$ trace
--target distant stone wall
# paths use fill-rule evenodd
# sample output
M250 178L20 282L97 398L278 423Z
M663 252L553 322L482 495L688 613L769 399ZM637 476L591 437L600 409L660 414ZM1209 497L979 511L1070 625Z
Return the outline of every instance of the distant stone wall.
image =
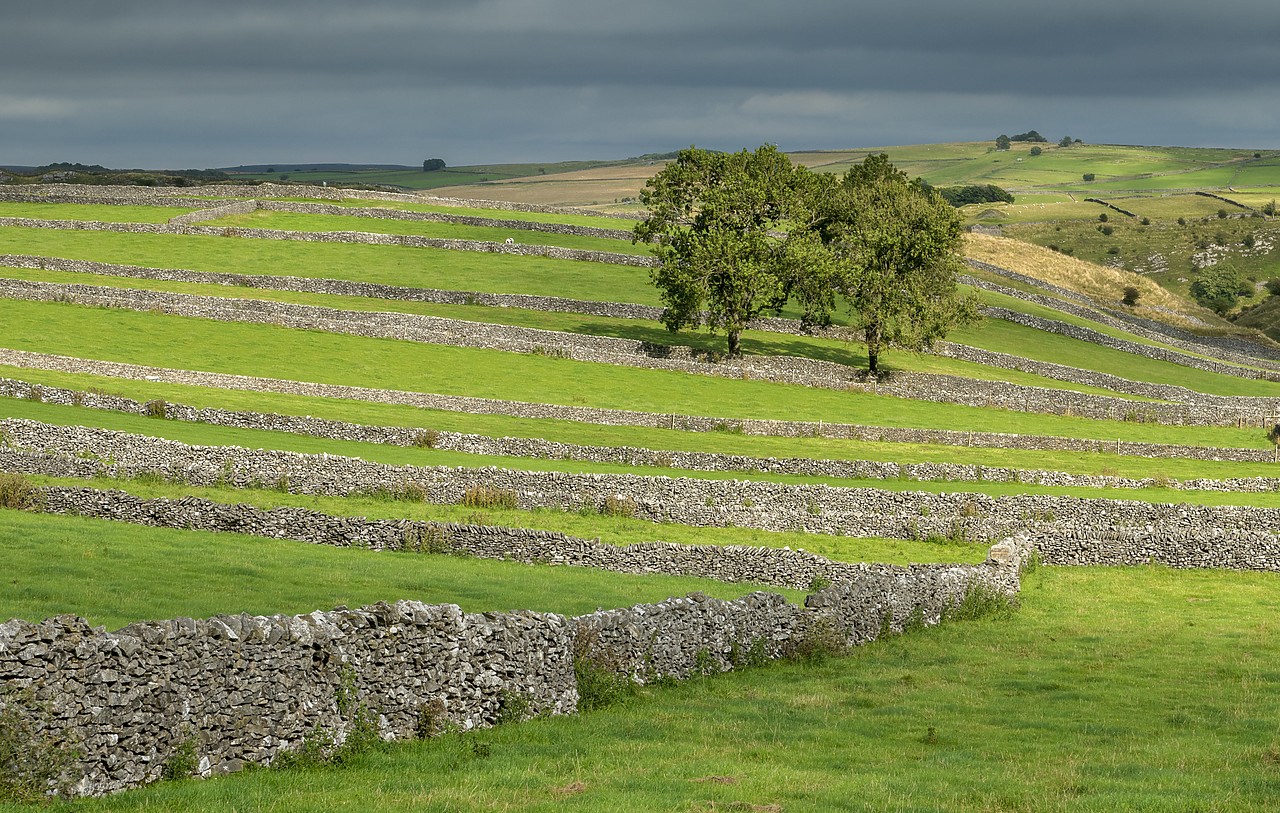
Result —
M1073 539L1115 545L1137 545L1139 550L1189 550L1190 561L1202 558L1207 566L1246 567L1260 555L1271 562L1277 548L1275 529L1280 527L1280 509L1228 506L1203 506L1034 495L995 497L974 493L898 492L867 488L620 474L579 474L482 468L393 466L352 458L227 447L201 447L101 429L58 426L17 419L0 420L8 445L0 448L0 470L74 478L151 476L194 485L252 486L335 496L376 493L407 493L431 503L458 504L470 488L510 491L519 509L604 510L608 504L627 504L629 513L640 519L706 527L742 527L860 537L959 539L990 542L1018 533L1065 535ZM960 478L974 483L986 479L983 466L968 466ZM1215 547L1227 546L1233 553L1225 558Z
M166 312L195 317L280 325L360 335L557 356L562 358L736 378L747 378L841 390L860 390L906 398L1113 419L1131 417L1154 421L1237 426L1244 416L1256 421L1280 408L1280 398L1223 397L1133 382L1133 387L1157 397L1183 395L1187 403L1156 403L934 374L896 373L873 380L865 371L826 361L796 357L749 356L724 361L688 347L653 345L637 341L408 314L336 310L303 305L93 286L0 279L0 294L10 298L72 302ZM1102 386L1123 380L1079 370L1079 377ZM974 359L989 358L989 351L974 350ZM956 344L949 351L963 358L964 348ZM1023 361L1018 369L1035 368L1037 362ZM1008 357L1010 366L1020 363L1013 357Z
M497 242L357 232L314 232L261 229L242 227L209 227L189 225L126 223L0 217L0 227L33 228L64 230L105 231L140 234L177 234L311 242L327 242L431 248L543 257L641 267L655 266L655 259L648 256L518 243L510 244Z
M477 199L446 198L424 193L392 192L294 184L263 183L259 184L217 184L182 188L61 184L24 185L0 190L0 200L75 202L138 205L194 205L190 203L172 204L174 198L182 200L193 194L223 198L305 198L319 200L359 199L468 208L480 208L546 214L563 214L598 217L605 219L637 220L639 215L629 212L607 212L581 208ZM221 205L219 201L190 198L205 205Z
M473 454L597 462L687 470L756 472L855 479L907 479L919 481L954 481L973 471L971 465L942 463L912 464L856 459L766 458L705 452L583 445L528 438L487 436L407 427L362 425L309 417L197 408L168 402L159 404L168 419L401 446L422 446ZM902 442L905 438L884 433L904 432L918 442L942 442L959 445L1030 449L1063 449L1147 457L1228 460L1238 462L1276 462L1276 450L1192 447L1115 441L1110 443L1063 438L975 433L966 440L964 431L939 435L932 430L902 430L836 425L827 436L876 437L877 430L890 442ZM148 404L117 396L36 385L0 377L0 396L150 415ZM1108 475L1074 475L1061 472L985 466L981 471L986 481L1107 488L1142 488L1155 482ZM1229 481L1198 479L1191 484L1169 479L1170 486L1190 490L1269 491L1277 484L1275 478L1236 478ZM789 436L817 433L816 423L790 427Z

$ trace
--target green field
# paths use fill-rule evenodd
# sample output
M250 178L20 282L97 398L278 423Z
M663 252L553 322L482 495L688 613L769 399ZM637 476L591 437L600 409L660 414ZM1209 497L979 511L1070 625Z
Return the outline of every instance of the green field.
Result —
M1276 574L1053 568L1030 575L1016 616L953 624L860 647L852 656L813 664L779 664L647 691L628 703L578 717L554 718L375 750L336 770L254 771L221 780L169 782L103 799L51 806L50 810L529 810L996 810L1083 811L1120 809L1250 811L1269 809L1280 790L1277 675Z
M208 782L181 781L45 809L217 810L717 810L944 809L953 810L1264 810L1280 791L1280 743L1276 573L1042 567L1027 576L1018 613L913 632L819 663L786 663L646 690L605 711L379 748L338 769L252 771ZM0 300L1 347L107 361L292 380L672 415L668 430L511 417L0 366L0 375L45 384L186 404L582 444L759 457L954 463L1155 479L1272 477L1277 465L737 434L734 419L769 418L1271 450L1263 430L1180 426L1063 417L511 353L51 302ZM0 542L10 574L0 584L0 618L75 613L112 628L141 619L233 613L292 613L400 599L455 603L470 611L524 608L574 614L696 591L732 598L756 587L439 556L385 553L2 511ZM1059 248L1059 255L988 237L982 258L1032 277L1066 254L1130 268L1166 256L1171 287L1202 241L1223 249L1268 236L1269 220L1216 217L1222 203L1199 196L1114 198L1150 224L1111 212L1102 235L1095 190L1147 182L1152 191L1212 178L1263 184L1280 162L1248 151L1048 144L1033 158L1026 143L1000 154L988 143L886 147L892 161L934 183L998 183L1019 196L1005 211L1005 235ZM369 281L402 286L660 304L646 269L488 253L188 235L144 235L0 227L0 252L207 271ZM992 495L1041 494L1165 503L1280 507L1280 494L1045 486L1013 482L861 480L736 471L708 472L335 441L287 433L219 427L16 399L0 399L0 416L108 428L198 444L351 456L384 463L643 475ZM803 549L845 562L980 561L984 546L658 524L588 511L476 509L357 495L324 499L272 490L192 487L152 477L79 481L34 477L33 482L123 489L137 495L298 506L340 515L466 522L551 530L617 545L655 541ZM671 334L656 322L468 305L452 306L6 268L12 278L242 297L357 310L388 310L718 350L724 338L699 332ZM991 319L947 338L1000 352L1216 394L1280 397L1280 384L1213 374ZM258 212L212 224L543 242L544 233L342 216ZM742 341L747 354L796 356L865 365L862 346L751 330ZM1098 392L1021 372L895 351L892 368L1058 388ZM0 203L0 214L162 222L182 209ZM1013 297L982 292L985 302L1150 345L1158 343ZM586 162L564 168L564 185L623 183L636 166ZM626 221L423 205L395 207L626 228ZM1080 279L1044 277L1094 292L1107 308L1124 275L1072 264ZM475 192L541 185L538 165L462 168L513 180ZM793 155L793 159L833 172L861 161L868 150ZM557 244L644 253L626 241L575 238ZM722 418L725 431L684 432L680 415ZM465 173L452 170L415 174L454 183ZM1248 255L1260 280L1269 249Z

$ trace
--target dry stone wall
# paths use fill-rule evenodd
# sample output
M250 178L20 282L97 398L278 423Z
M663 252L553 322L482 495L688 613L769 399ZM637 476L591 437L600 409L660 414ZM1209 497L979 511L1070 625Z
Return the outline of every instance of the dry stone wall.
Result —
M30 689L52 709L45 730L62 743L76 746L74 794L97 795L154 781L184 744L193 747L200 775L209 776L268 762L308 741L340 741L362 722L386 740L421 736L449 723L465 729L490 724L523 705L526 713L572 714L579 700L574 659L641 681L733 669L749 651L752 658L775 658L796 646L819 617L858 644L912 616L935 622L974 585L1016 594L1021 563L1031 550L1023 540L998 544L983 565L866 567L838 586L839 594L800 609L777 594L756 593L728 602L699 594L574 618L528 611L470 614L453 605L427 605L411 600L297 616L234 615L137 623L112 633L73 616L58 616L35 624L15 619L0 626L0 685ZM49 489L49 500L84 506L88 490ZM99 492L89 503L124 501L137 510L139 501L117 492ZM209 509L245 513L245 506L200 506Z
M187 316L290 326L353 334L556 356L561 358L670 370L733 378L749 378L841 390L859 390L906 398L1109 419L1127 418L1194 424L1239 425L1244 416L1256 421L1280 408L1280 398L1209 396L1188 390L1158 389L1166 397L1184 394L1188 403L1157 403L934 374L896 373L873 380L864 371L831 362L797 357L750 356L724 361L688 347L656 345L630 340L397 313L348 311L258 300L244 300L93 286L0 279L0 295L12 298L72 302L168 312ZM1105 386L1111 377L1083 372L1081 376ZM1135 382L1132 387L1156 394L1155 389ZM988 351L976 351L976 357L987 357ZM1021 362L1023 366L1034 367L1035 362Z
M34 385L27 382L0 378L0 396L148 415L161 408L164 418L232 427L286 432L325 438L405 446L419 446L475 454L592 462L705 471L738 471L842 478L895 479L956 481L973 472L973 466L943 463L907 464L851 458L833 459L756 457L705 452L583 445L519 437L497 437L396 426L372 426L300 416L196 408L168 402L144 403L117 396ZM1074 450L1113 453L1149 457L1184 457L1238 461L1276 462L1275 450L1211 448L1116 442L1106 444L1099 441L1075 441ZM1096 487L1138 488L1153 485L1153 479L1138 480L1106 475L1071 475L1059 472L998 467L982 467L983 479L992 481ZM1197 479L1193 489L1268 491L1274 489L1275 478L1238 478L1228 481ZM1023 448L1059 448L1061 442L1075 439L997 435L973 446L1020 439ZM963 432L941 439L954 445L965 445ZM877 427L835 427L846 429L875 433ZM1181 482L1169 481L1173 487L1184 488ZM817 428L806 423L808 431Z
M139 234L178 234L312 242L332 242L375 245L385 245L497 253L521 256L533 256L651 268L656 262L648 256L518 243L510 244L499 242L341 231L329 232L314 232L232 227L208 227L191 225L121 223L0 217L0 227L31 228L62 230L106 231Z
M0 448L0 470L74 478L150 476L188 484L272 487L299 493L335 495L408 492L438 505L460 503L468 489L485 488L511 492L519 509L605 510L608 504L626 504L635 518L703 527L743 527L861 537L994 541L1025 531L1157 552L1210 549L1204 556L1219 560L1218 566L1248 567L1271 558L1280 524L1280 509L1159 503L1028 494L998 497L974 493L930 493L785 483L629 475L515 471L506 469L393 466L353 458L228 447L202 447L107 430L6 419L0 423L8 445ZM964 480L983 481L983 468L973 466ZM1228 558L1212 552L1219 547L1235 551ZM1169 565L1181 559L1171 553Z

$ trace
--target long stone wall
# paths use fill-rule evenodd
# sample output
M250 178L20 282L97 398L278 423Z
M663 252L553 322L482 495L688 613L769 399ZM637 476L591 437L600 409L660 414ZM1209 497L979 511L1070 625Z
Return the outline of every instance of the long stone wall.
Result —
M1167 397L1182 394L1188 403L1156 403L1012 384L922 373L898 373L871 380L863 370L809 358L756 356L721 361L688 347L652 345L639 341L388 312L341 311L313 306L81 285L0 279L0 295L12 298L72 302L168 312L187 316L325 330L349 334L557 356L563 358L735 378L748 378L840 390L860 390L908 398L1109 419L1134 418L1212 425L1239 425L1244 416L1256 421L1280 408L1280 398L1210 396L1173 388L1158 388L1133 382L1133 388ZM1083 371L1081 377L1106 384L1111 377ZM990 351L975 351L975 358L986 358ZM1035 362L1022 362L1022 367L1034 367Z
M757 593L728 602L700 594L571 618L547 612L465 614L456 606L405 601L298 616L231 615L132 624L112 634L70 615L33 623L13 619L0 626L0 684L30 689L52 709L44 728L57 740L76 747L74 794L97 795L154 781L184 744L193 748L201 776L233 772L249 764L263 764L310 741L341 742L357 725L371 726L382 739L406 739L436 733L448 723L466 729L529 713L572 714L579 699L574 659L641 681L735 668L747 650L755 657L776 658L796 646L819 615L854 644L873 639L883 629L901 630L906 619L920 617L932 624L977 584L1012 596L1029 547L1021 540L997 544L984 564L866 568L801 609L775 594ZM45 496L85 507L88 490L51 489ZM87 504L117 501L138 501L118 492L101 492ZM209 510L245 513L243 506L199 506ZM179 501L189 520L196 503Z
M430 444L430 448L476 454L540 459L571 460L687 470L753 472L854 479L907 479L919 481L955 481L972 472L971 465L942 463L908 464L850 458L833 459L757 457L706 452L583 445L520 437L495 438L482 435L397 426L372 426L300 416L195 408L180 404L160 402L165 418L224 426L293 433L325 438L404 446ZM1074 450L1148 457L1208 459L1257 462L1276 462L1277 451L1177 446L1116 441L1109 443L1049 437L996 435L966 445L992 445L1003 440L1003 448L1048 449L1070 444ZM152 405L117 396L36 385L0 377L0 396L152 416ZM983 467L985 481L1100 488L1143 488L1156 482L1151 478L1140 480L1110 475L1072 475L1061 472L1003 467ZM1195 483L1166 480L1169 486L1191 490L1268 491L1275 489L1276 478L1249 478L1225 480L1196 479ZM878 427L835 427L839 430L861 431L871 438ZM956 432L943 439L954 445L964 445L964 433ZM817 425L804 424L810 431Z
M623 502L635 518L703 527L741 527L847 536L907 539L946 538L990 542L1018 533L1047 533L1098 544L1132 546L1150 556L1166 551L1181 551L1175 559L1209 564L1185 565L1275 569L1280 509L1159 503L1027 494L998 497L975 493L931 493L768 482L629 475L513 471L508 469L393 466L352 458L227 447L203 447L100 429L58 426L10 418L0 422L8 444L0 448L0 470L74 478L150 476L193 485L253 486L336 496L377 493L411 493L431 503L459 504L469 489L484 488L510 492L519 509L603 510ZM983 481L984 467L971 466L962 479Z

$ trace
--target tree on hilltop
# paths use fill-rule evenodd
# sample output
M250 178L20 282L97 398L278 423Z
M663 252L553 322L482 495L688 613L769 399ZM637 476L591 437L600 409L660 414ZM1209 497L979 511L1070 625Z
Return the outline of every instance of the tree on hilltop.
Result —
M441 170L445 168L447 163L442 159L435 158L423 160L423 171L428 172Z
M1011 140L1009 136L1002 134L996 138L996 149L999 151L1009 150Z

